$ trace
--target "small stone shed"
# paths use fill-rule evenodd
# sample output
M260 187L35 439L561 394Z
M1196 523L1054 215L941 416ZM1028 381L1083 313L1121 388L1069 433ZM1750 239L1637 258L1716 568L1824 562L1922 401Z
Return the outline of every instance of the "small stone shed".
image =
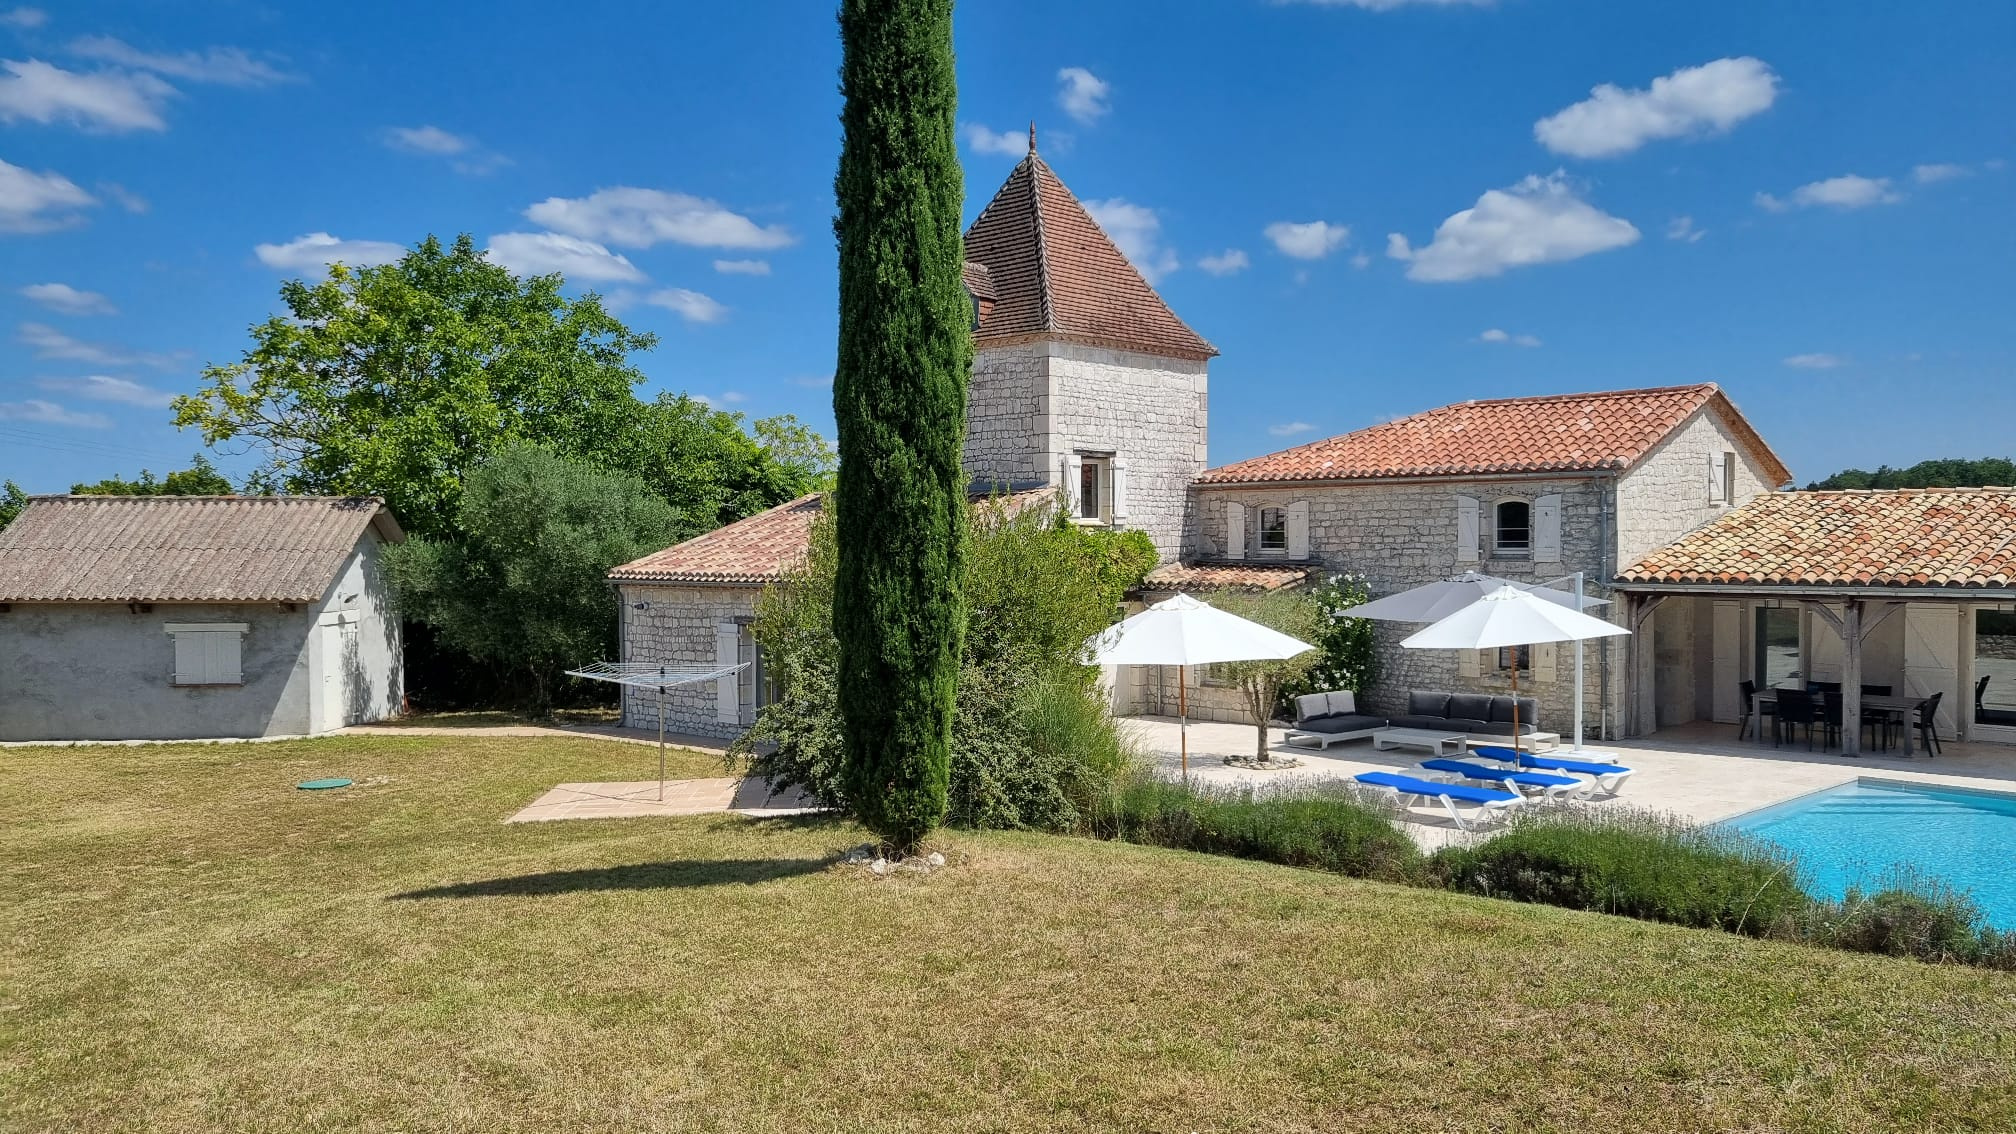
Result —
M402 642L382 562L382 548L404 536L381 499L342 497L145 497L35 496L0 537L0 741L158 740L316 734L397 714L403 698Z

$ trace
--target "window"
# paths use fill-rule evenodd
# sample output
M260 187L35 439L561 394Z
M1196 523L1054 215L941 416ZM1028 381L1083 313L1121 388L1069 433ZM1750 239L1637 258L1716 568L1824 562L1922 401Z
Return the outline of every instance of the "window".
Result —
M1732 506L1735 502L1735 483L1736 461L1735 454L1730 451L1723 451L1722 458L1720 482L1721 496L1721 503Z
M1531 646L1509 646L1497 648L1497 668L1501 671L1507 671L1516 668L1522 672L1531 672L1532 664Z
M739 621L737 631L737 663L744 665L737 675L738 717L741 724L754 725L758 710L775 700L775 690L766 666L763 649L753 638L753 622Z
M1288 514L1286 508L1264 507L1259 510L1259 550L1266 552L1286 552L1288 545Z
M2016 726L2016 611L1978 609L1974 613L1975 622L1973 640L1975 687L1973 691L1974 722L1981 725Z
M1525 557L1530 555L1532 538L1531 507L1527 501L1509 500L1498 503L1494 509L1494 554L1503 557Z
M1112 492L1111 462L1109 458L1088 456L1080 459L1080 472L1076 503L1076 517L1085 521L1105 522L1108 518Z
M165 629L173 640L174 658L171 683L177 686L220 685L238 685L243 683L241 660L242 638L249 625L235 624L166 624Z
M1756 656L1754 669L1755 679L1760 689L1783 687L1795 683L1801 674L1800 612L1794 608L1764 607L1756 610Z

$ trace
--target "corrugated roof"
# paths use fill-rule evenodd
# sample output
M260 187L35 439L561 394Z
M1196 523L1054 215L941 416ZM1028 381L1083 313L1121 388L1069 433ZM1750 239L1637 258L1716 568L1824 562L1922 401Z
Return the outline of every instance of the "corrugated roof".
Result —
M366 529L375 525L383 538L396 541L404 536L381 499L357 497L161 496L34 496L0 536L0 602L316 602L322 597Z
M2016 488L1935 488L1921 489L1793 492L1764 494L1634 564L1620 575L1627 582L1789 586L1861 586L1915 588L2004 588L2016 581Z
M1178 318L1115 245L1032 147L964 235L966 260L985 266L994 294L994 306L982 322L975 342L1041 333L1184 359L1208 359L1219 352Z
M1683 386L1463 402L1204 472L1199 484L1223 484L1617 470L1630 467L1704 406L1713 406L1762 464L1774 486L1789 482L1791 474L1714 382Z
M1144 581L1144 589L1162 591L1204 591L1233 589L1255 591L1270 591L1298 585L1306 581L1315 568L1304 565L1276 564L1168 564L1151 571Z

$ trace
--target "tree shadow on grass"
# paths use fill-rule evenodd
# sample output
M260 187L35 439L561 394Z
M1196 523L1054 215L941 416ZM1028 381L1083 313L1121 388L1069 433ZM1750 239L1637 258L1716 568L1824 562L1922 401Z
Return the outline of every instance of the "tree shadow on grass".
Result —
M624 865L604 868L546 872L436 886L389 895L388 901L545 895L600 891L676 889L729 885L747 885L820 872L839 860L837 856L814 858L687 860Z

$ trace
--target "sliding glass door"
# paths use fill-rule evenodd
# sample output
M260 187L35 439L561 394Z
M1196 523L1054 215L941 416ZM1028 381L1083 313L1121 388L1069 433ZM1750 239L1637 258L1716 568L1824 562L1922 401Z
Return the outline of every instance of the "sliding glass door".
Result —
M1975 724L2016 728L2016 611L1978 609L1973 612L1973 663L1972 718Z

